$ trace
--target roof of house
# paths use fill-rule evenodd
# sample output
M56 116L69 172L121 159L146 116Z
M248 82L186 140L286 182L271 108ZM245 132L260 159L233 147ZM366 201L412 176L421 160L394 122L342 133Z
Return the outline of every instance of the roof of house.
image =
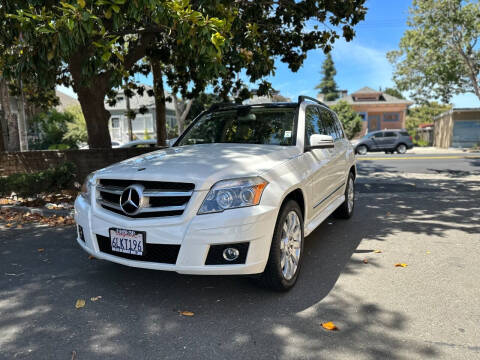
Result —
M155 97L147 95L148 90L153 90L153 87L144 84L145 90L142 97L135 92L133 96L130 99L130 110L137 110L142 107L153 108L155 107ZM114 106L110 106L106 100L105 103L105 107L107 111L116 110L124 111L127 109L126 98L123 91L120 91L117 95L117 101ZM173 101L166 101L166 109L171 110L175 110L174 106ZM167 98L172 95L165 91L165 97Z
M80 105L79 101L76 99L60 91L56 90L55 92L57 97L59 98L59 105L56 106L56 110L60 112L61 112L65 111L68 107L76 105Z
M350 94L347 94L340 98L334 101L324 101L328 105L332 105L336 103L341 100L345 101L350 104L374 105L385 104L404 104L408 106L414 103L408 100L398 98L383 92L375 90L369 87L364 87ZM360 94L372 94L379 95L379 100L362 100L360 101L354 100L353 96Z
M377 91L367 86L364 87L358 90L351 94L377 94L381 93L381 91Z

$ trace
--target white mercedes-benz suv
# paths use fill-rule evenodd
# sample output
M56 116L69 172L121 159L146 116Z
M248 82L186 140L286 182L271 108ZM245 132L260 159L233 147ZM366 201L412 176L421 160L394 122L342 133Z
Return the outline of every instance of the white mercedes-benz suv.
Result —
M295 284L302 264L304 239L334 211L339 217L350 218L354 208L354 184L356 173L354 150L349 142L337 117L329 108L313 99L301 96L297 103L275 103L252 105L223 104L214 106L197 117L171 148L156 151L121 162L95 172L87 177L81 194L75 201L75 218L77 225L77 242L86 252L98 258L134 267L174 271L184 274L257 274L256 278L265 285L278 290L287 290Z

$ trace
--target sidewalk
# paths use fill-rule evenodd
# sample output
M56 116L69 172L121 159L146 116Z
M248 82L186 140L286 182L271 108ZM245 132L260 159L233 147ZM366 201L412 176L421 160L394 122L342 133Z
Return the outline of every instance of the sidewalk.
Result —
M447 154L445 153L452 154L463 154L474 153L478 152L478 150L476 151L468 149L454 148L447 148L425 147L421 147L415 146L412 150L408 150L408 154Z

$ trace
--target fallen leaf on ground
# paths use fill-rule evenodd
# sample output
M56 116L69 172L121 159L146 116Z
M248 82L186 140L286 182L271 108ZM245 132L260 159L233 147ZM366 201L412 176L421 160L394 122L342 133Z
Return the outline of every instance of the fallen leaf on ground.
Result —
M37 251L40 252L44 252L44 248L38 248Z
M389 212L386 213L387 217L388 216L392 214Z
M83 299L78 299L75 304L75 308L80 309L78 308L83 308L85 305L85 300Z
M366 264L368 263L368 260L367 259L363 259L363 263Z
M321 326L325 329L330 331L334 331L339 330L337 326L332 322L325 322L327 323L322 323Z
M372 252L377 253L382 253L382 250L375 250Z
M6 225L7 227L11 227L14 225L11 223L7 223Z
M93 302L97 301L103 297L101 296L95 296L97 297L92 297L89 299Z
M180 315L187 316L194 316L194 313L190 311L180 311L180 313L179 311Z
M397 263L396 262L395 267L406 267L409 266L405 263Z
M89 259L91 260L96 259L93 255L89 255L88 258Z
M18 229L22 229L23 227L23 225L19 224L18 224L16 228Z

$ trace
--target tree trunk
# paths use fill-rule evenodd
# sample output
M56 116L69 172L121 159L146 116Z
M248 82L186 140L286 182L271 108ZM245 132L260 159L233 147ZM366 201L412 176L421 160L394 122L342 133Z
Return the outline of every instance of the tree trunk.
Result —
M187 101L186 106L185 103L179 101L176 95L177 94L173 94L173 98L175 107L176 119L178 126L178 133L179 137L183 132L185 127L185 121L188 114L193 103L192 99Z
M3 112L0 112L0 152L4 152L6 151L5 142L6 142L4 136L5 132L4 129L4 125Z
M19 140L18 123L17 118L12 114L10 106L10 96L7 83L2 79L0 82L0 99L2 108L4 115L4 125L6 125L4 129L5 132L4 139L7 151L20 151L20 145Z
M108 121L110 117L110 113L105 109L104 100L106 92L94 84L89 87L83 87L77 90L78 97L86 122L88 137L88 144L90 149L99 148L111 148L111 139L108 127Z
M5 114L4 100L3 93L3 80L0 79L0 108L1 106L0 113L0 152L3 152L7 150L6 148L7 140L7 130Z
M133 141L133 137L132 120L132 114L130 104L130 99L129 97L125 95L125 91L123 95L124 95L126 103L126 113L128 125L128 137L130 142Z
M166 126L166 109L165 96L163 84L163 74L161 64L160 62L153 59L151 59L151 64L153 77L154 93L155 98L156 118L156 123L157 145L161 147L166 146L167 135Z

